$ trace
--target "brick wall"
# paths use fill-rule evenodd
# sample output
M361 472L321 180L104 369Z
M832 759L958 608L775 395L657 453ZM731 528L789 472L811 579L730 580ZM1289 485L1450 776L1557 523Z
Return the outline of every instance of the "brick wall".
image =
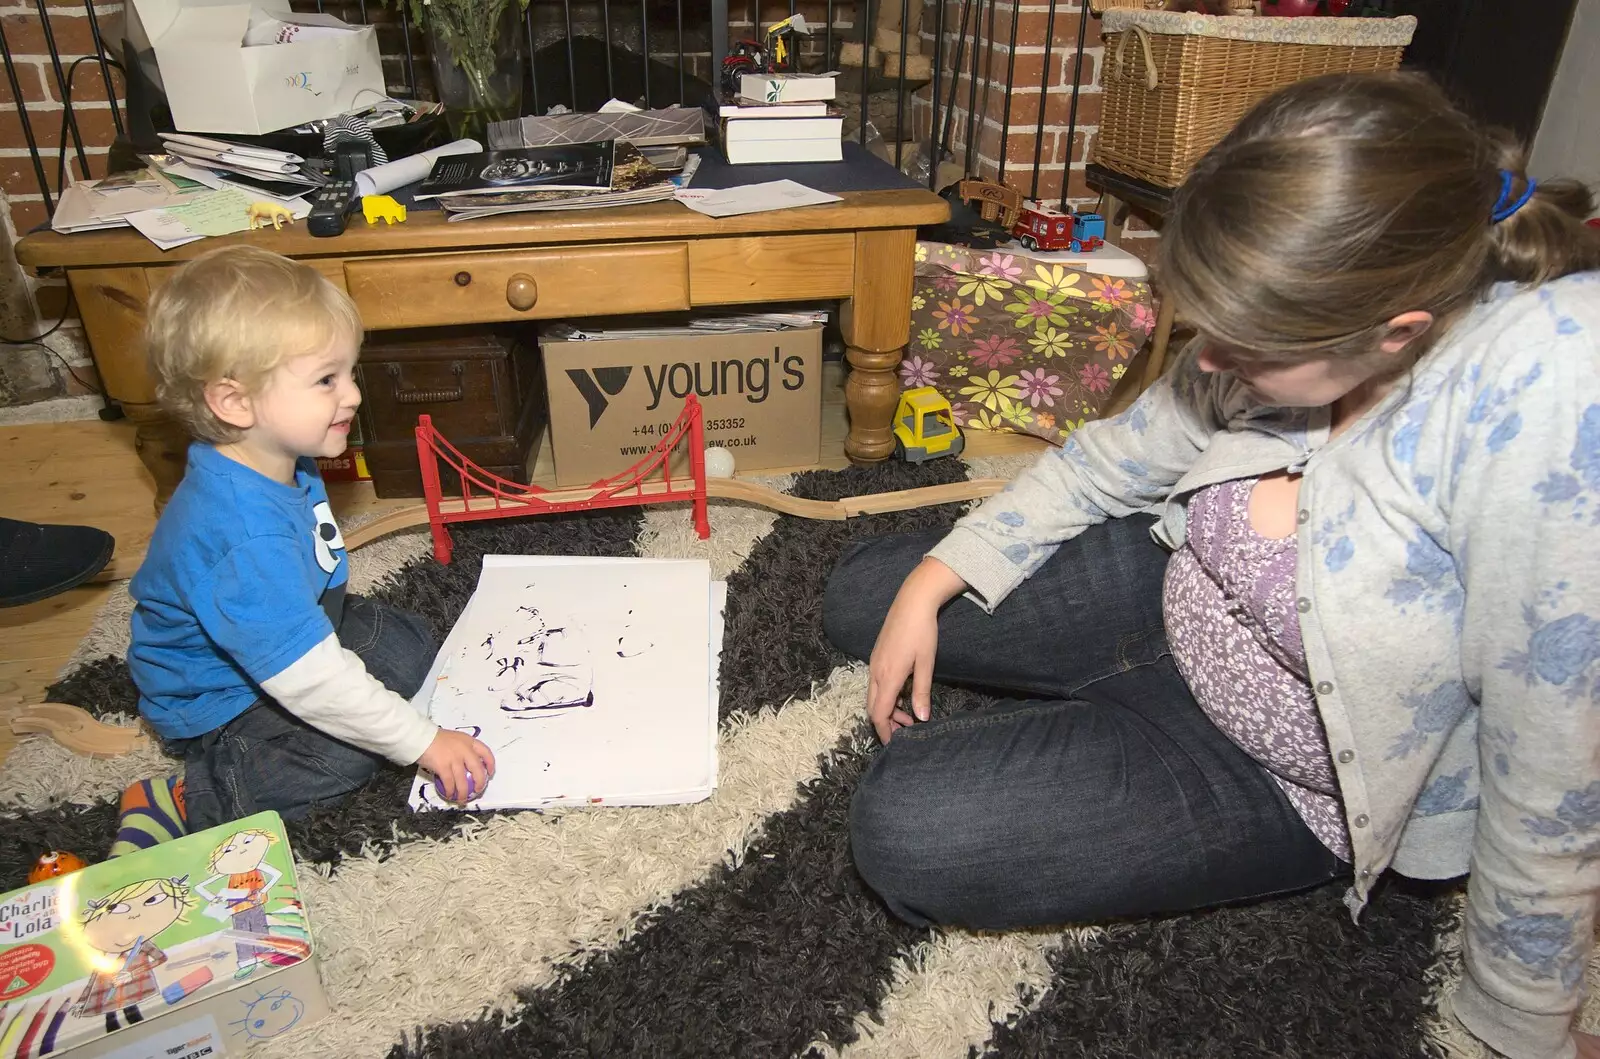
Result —
M1094 204L1097 196L1084 183L1083 170L1098 131L1103 97L1100 78L1103 55L1099 17L1084 12L1082 2L1059 0L1052 23L1049 3L1024 0L1016 7L1016 42L1014 65L1010 46L1014 8L1002 2L995 12L992 34L986 5L980 28L972 25L978 5L974 1L959 75L954 69L961 24L961 0L942 0L946 4L939 101L941 122L955 92L950 151L958 167L966 162L969 113L973 124L974 174L991 180L1001 178L1000 159L1005 154L1004 182L1029 196L1035 190L1035 151L1038 155L1038 197L1052 201L1061 198L1063 166L1071 159L1065 198L1080 209ZM1136 222L1130 222L1123 247L1147 259L1154 253L1154 232ZM918 139L927 138L931 113L931 85L915 96L912 127ZM923 53L932 55L938 0L931 0L923 16ZM1067 145L1071 93L1075 75L1080 87L1073 144ZM1081 70L1076 68L1076 45L1080 19L1088 17ZM1011 91L1007 91L1008 66L1012 68ZM974 49L977 54L977 76L973 77Z
M38 281L21 273L10 250L15 239L49 217L24 132L24 107L52 195L59 186L58 155L65 141L65 168L77 178L85 175L70 131L63 140L64 91L51 60L49 40L52 36L66 76L74 59L94 54L92 23L83 2L48 0L49 33L35 6L0 0L0 23L11 53L22 107L8 79L0 77L0 256L0 332L13 339L38 334L60 319L67 306L65 285L59 280ZM0 346L0 407L52 398L81 397L89 393L84 384L99 385L80 330L70 321L46 341L54 355L36 346ZM79 63L71 77L73 114L91 176L103 175L106 154L115 132L100 65L92 59ZM95 5L95 16L108 34L120 19L121 3ZM120 100L124 91L119 74L112 70L112 90Z

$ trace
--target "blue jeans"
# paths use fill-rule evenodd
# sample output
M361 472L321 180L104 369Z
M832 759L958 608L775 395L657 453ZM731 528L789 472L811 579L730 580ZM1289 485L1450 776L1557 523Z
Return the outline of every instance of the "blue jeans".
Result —
M334 738L305 723L269 698L263 698L221 728L177 744L184 757L187 828L193 832L271 809L292 820L303 816L315 805L332 802L365 784L385 762L383 758ZM422 685L437 649L427 624L417 616L355 594L347 596L337 633L340 644L360 657L370 673L392 691L408 698Z
M1018 695L993 707L941 715L935 694L935 719L899 730L872 761L852 800L851 840L858 871L896 916L911 922L1000 929L1186 910L1302 889L1327 881L1348 870L1312 835L1269 774L1207 720L1172 661L1162 618L1162 586L1168 553L1149 538L1150 519L1129 517L1096 527L1067 543L990 615L963 597L941 610L935 676L941 681ZM936 532L881 537L858 544L838 562L824 600L824 628L836 647L866 659L900 583L943 534Z

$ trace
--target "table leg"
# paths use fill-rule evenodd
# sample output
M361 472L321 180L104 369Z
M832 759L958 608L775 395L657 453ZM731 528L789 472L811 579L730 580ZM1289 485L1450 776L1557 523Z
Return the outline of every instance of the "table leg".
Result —
M1141 393L1158 379L1164 370L1171 335L1175 322L1175 300L1169 296L1164 296L1161 301L1152 338L1152 342L1141 384Z
M853 295L843 306L841 321L850 372L846 384L846 405L851 427L844 446L847 457L858 462L877 462L893 454L892 417L901 392L897 368L910 331L910 303L914 278L915 233L914 229L862 231L856 234Z
M1103 195L1102 214L1106 221L1107 228L1106 243L1120 247L1130 211L1128 205L1115 195L1107 193Z
M137 268L71 270L68 275L97 370L108 396L120 403L127 418L136 425L136 449L156 483L155 507L159 513L183 477L188 440L186 433L156 403L154 382L148 370L143 343L146 304L150 293L144 270Z
M169 416L157 404L136 404L124 402L122 406L126 418L135 424L135 450L156 482L155 510L159 513L170 499L185 474L188 447L191 440L187 430Z

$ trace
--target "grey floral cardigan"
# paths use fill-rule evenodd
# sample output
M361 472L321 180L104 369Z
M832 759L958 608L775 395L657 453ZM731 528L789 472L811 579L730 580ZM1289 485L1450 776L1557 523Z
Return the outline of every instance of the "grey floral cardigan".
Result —
M1562 1059L1575 1053L1568 1026L1582 999L1600 881L1600 273L1585 273L1529 290L1500 285L1424 357L1409 377L1353 427L1329 441L1329 410L1261 407L1233 377L1199 372L1192 345L1171 372L1119 417L1087 424L998 495L964 518L932 552L964 578L977 602L992 610L1063 541L1102 520L1148 511L1162 516L1155 535L1170 548L1182 544L1186 498L1205 485L1286 468L1301 471L1297 594L1309 672L1333 755L1354 855L1354 882L1346 901L1358 913L1383 869L1434 880L1470 873L1465 931L1466 972L1452 1006L1470 1030L1511 1059Z

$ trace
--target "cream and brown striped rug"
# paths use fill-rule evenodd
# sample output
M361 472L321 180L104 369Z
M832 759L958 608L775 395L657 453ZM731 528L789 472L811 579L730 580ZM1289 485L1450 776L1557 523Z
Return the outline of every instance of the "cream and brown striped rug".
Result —
M441 638L472 592L483 553L706 556L729 585L717 795L701 804L650 809L606 808L487 814L408 812L404 771L385 773L347 803L289 827L335 1016L259 1047L261 1056L406 1057L736 1057L847 1056L852 1059L1075 1056L1097 1059L1474 1056L1477 1052L1437 1010L1435 996L1455 972L1456 891L1388 882L1357 926L1343 910L1339 885L1271 902L1154 920L997 935L915 929L891 920L853 872L845 828L850 791L876 746L863 720L865 667L837 654L822 637L819 608L828 570L848 542L879 531L946 526L960 513L954 506L820 523L727 503L712 503L713 539L697 541L684 510L663 508L461 528L450 568L432 562L424 532L393 536L352 554L352 586L429 616ZM0 891L20 885L32 856L45 847L103 857L114 831L116 795L129 780L175 768L155 750L109 761L83 760L33 737L0 770ZM135 698L125 666L126 595L108 607L52 695L130 724ZM962 462L807 473L780 486L819 500L946 482L969 473ZM939 709L971 708L978 695L939 688Z

